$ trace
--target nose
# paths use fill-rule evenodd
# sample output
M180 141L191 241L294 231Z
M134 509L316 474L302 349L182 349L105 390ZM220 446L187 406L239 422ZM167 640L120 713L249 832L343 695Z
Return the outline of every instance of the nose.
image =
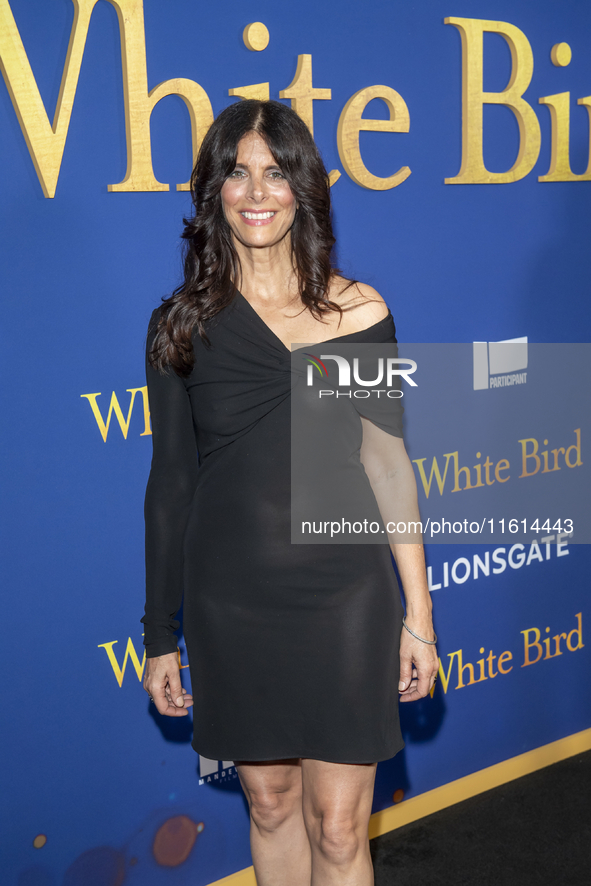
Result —
M264 176L256 173L252 173L249 180L249 186L247 194L248 198L257 204L262 202L267 196L266 192Z

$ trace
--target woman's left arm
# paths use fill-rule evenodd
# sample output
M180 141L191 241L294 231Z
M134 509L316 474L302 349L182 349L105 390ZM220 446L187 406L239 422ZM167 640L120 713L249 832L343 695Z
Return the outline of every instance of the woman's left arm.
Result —
M403 439L387 433L362 416L363 438L361 459L378 504L401 580L406 604L406 623L413 632L425 640L431 641L435 638L432 619L432 606L428 585L421 532L415 527L410 531L411 525L420 521L414 472L404 446ZM400 639L400 687L401 701L412 701L426 696L434 685L439 665L436 647L413 637L404 627ZM402 533L388 531L388 524L395 529L402 521L409 531Z

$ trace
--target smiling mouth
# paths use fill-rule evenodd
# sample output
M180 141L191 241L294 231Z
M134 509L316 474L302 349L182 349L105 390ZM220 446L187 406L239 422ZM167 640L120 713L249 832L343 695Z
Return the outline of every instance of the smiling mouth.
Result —
M250 211L243 211L239 214L244 218L250 220L264 220L272 218L277 213L274 211L254 212Z

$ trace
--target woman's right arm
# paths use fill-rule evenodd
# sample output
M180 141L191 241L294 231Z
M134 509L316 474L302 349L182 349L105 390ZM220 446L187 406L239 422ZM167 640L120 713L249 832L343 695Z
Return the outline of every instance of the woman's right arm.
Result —
M183 543L191 503L197 482L198 458L190 401L184 381L171 369L165 376L153 368L148 359L160 311L155 311L149 325L146 354L146 374L152 426L153 454L145 501L146 605L142 621L145 627L144 640L147 659L143 686L153 698L159 712L175 715L186 713L191 697L182 694L178 667L176 630L180 627L176 616L183 600Z

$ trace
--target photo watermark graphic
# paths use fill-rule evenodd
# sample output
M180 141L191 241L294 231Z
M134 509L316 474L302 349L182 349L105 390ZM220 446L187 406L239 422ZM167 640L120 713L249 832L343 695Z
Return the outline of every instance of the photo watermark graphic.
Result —
M330 342L298 346L292 353L292 413L291 442L292 544L360 544L439 543L542 544L549 536L572 543L591 543L591 521L586 503L591 492L591 473L586 450L591 424L587 403L591 372L591 344L534 344L525 337L501 342L415 344Z

